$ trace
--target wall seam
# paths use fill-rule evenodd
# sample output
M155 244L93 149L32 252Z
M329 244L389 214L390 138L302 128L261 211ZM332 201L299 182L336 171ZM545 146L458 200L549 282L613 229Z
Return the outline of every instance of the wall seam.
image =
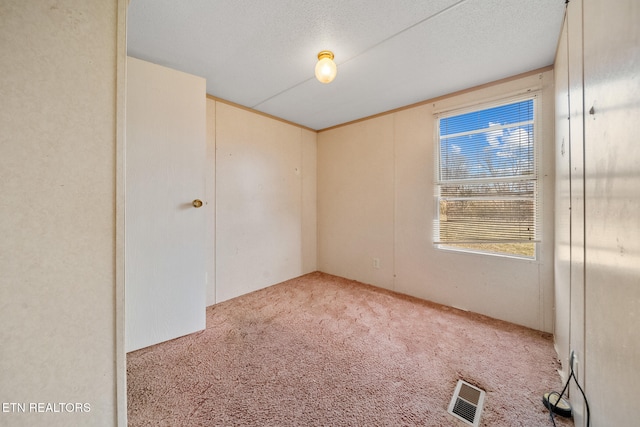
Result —
M299 137L300 161L299 165L300 181L300 248L301 255L300 262L301 263L300 267L301 273L305 273L305 251L306 253L305 225L306 221L305 214L305 200L304 196L305 174L304 141L302 128L299 128Z
M393 161L393 195L394 201L393 205L392 222L393 241L392 248L392 288L395 292L397 289L397 257L396 252L398 239L397 234L397 208L398 200L397 177L397 131L396 127L397 119L397 114L394 113L392 117L392 127Z
M214 304L219 303L218 292L218 282L217 253L218 255L217 246L217 231L218 199L218 179L217 156L218 126L217 122L218 114L218 100L214 99L214 112L213 116L214 126L213 142L214 158L214 197L213 204L214 202L213 223L213 246L214 258L213 262L214 270L213 274L214 288Z
M586 171L586 119L585 114L586 110L585 81L585 50L584 46L585 34L584 10L586 2L582 1L580 21L581 27L581 42L580 44L581 52L580 56L582 96L582 118L581 122L582 130L582 194L583 208L582 213L583 217L582 224L582 240L583 244L582 251L582 271L582 289L582 293L583 297L582 302L583 306L582 311L583 326L582 331L583 335L582 374L582 381L585 392L588 391L586 362L587 363L587 284L587 226Z

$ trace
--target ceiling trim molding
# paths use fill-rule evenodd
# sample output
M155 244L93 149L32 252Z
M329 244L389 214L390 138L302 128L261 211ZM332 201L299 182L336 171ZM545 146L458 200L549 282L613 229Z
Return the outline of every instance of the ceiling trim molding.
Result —
M500 84L534 75L543 73L547 71L553 70L553 64L547 66L494 81L465 89L437 97L383 112L351 121L325 128L315 131L318 133L327 131L361 122L413 108L432 103L456 96L475 91L494 86Z
M214 96L206 93L206 98L222 103L262 116L278 121L297 127L303 129L311 131L317 133L318 131L314 129L281 118L273 115L256 110L252 108L248 107L220 98Z

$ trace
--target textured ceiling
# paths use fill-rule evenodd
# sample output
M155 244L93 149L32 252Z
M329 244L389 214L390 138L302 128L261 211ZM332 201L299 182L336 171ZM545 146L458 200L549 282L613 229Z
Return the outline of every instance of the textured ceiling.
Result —
M208 94L317 130L329 127L546 66L552 64L564 14L564 0L259 0L131 0L128 18L128 55L206 78ZM315 80L314 69L317 53L322 50L333 50L339 73L332 83L325 85Z

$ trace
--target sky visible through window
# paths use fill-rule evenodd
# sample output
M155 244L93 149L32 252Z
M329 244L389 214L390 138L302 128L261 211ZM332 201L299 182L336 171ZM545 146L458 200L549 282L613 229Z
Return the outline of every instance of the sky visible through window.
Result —
M533 155L533 98L522 101L440 119L441 180L515 176L529 175L533 173L534 160Z

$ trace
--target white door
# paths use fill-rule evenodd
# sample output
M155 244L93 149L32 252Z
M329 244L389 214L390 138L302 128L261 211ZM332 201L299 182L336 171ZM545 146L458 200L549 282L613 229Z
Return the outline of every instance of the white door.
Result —
M126 137L125 250L125 339L127 352L185 335L205 328L206 283L205 248L205 219L206 215L205 186L206 124L206 88L204 79L129 57L127 61ZM199 208L194 206L194 200L201 200L204 204Z

